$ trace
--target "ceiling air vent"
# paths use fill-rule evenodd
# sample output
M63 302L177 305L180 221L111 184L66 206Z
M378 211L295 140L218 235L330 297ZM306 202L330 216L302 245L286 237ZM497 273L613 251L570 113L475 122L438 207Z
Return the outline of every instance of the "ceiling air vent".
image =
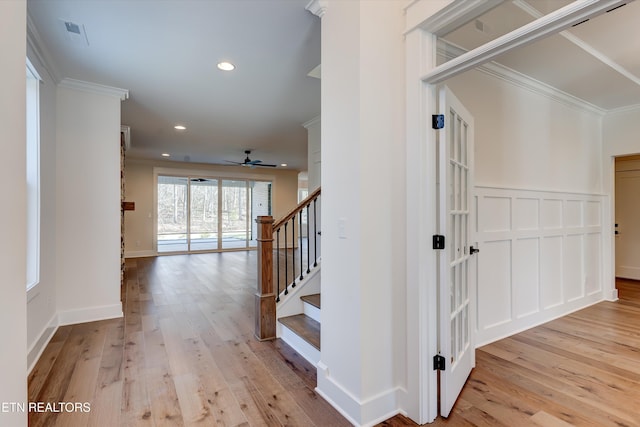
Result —
M65 25L67 32L72 33L79 35L81 35L81 31L79 25L75 23L66 21L68 22L65 22Z
M61 20L63 25L62 29L66 40L70 42L79 46L88 46L89 42L87 37L85 28L83 24L79 24L71 21Z

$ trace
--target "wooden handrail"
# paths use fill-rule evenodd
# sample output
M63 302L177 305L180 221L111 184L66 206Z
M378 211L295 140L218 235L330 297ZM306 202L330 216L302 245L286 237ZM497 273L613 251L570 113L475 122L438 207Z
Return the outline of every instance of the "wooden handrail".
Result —
M279 220L274 223L273 228L275 230L281 227L284 223L288 221L299 212L307 205L321 194L321 189L320 187L315 190L303 200L299 204L283 217Z

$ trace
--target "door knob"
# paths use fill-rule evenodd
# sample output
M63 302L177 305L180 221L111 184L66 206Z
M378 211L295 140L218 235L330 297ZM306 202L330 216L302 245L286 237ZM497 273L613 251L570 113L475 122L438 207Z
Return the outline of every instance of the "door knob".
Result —
M474 248L472 245L470 248L470 255L474 255L472 254L479 252L480 250L478 248Z

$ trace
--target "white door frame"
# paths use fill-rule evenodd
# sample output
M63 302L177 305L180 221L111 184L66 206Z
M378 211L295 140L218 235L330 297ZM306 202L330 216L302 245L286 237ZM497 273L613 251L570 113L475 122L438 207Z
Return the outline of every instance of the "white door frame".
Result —
M409 417L421 424L433 421L437 415L437 377L432 365L432 360L437 351L437 279L436 272L437 258L431 247L431 238L436 232L435 144L435 134L431 127L431 115L436 113L436 84L491 60L499 55L561 31L576 23L597 15L626 2L622 0L578 0L554 12L446 63L436 68L436 34L443 34L460 23L469 21L502 1L499 0L412 0L406 7L405 43L406 47L406 108L407 144L406 149L407 219L406 223L407 237L407 389L405 407ZM611 283L605 283L605 292L610 291Z

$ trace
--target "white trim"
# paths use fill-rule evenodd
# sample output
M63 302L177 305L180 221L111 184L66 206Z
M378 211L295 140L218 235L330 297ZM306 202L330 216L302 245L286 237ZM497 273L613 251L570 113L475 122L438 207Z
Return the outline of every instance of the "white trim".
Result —
M47 50L43 48L44 44L38 31L29 14L27 14L27 43L35 56L47 73L56 84L59 81L58 74L53 62L50 57Z
M60 326L104 320L123 317L122 303L117 304L89 307L80 309L61 311L58 314L58 325Z
M125 258L136 258L149 257L153 257L158 256L157 252L153 250L145 250L141 251L128 251L124 253Z
M640 86L640 79L622 66L578 37L566 31L563 31L558 34L563 37L589 54L636 84ZM518 7L536 19L540 18L545 15L524 1L520 0L513 0L514 5Z
M129 90L109 86L68 78L64 78L59 84L60 87L82 91L86 92L113 96L118 98L123 101L129 98Z
M124 133L124 150L127 151L131 148L131 130L130 126L123 125L122 124L120 129L121 133Z
M407 341L406 358L407 374L406 393L400 397L405 399L398 405L405 410L410 418L421 424L433 421L437 415L437 374L428 363L437 352L437 278L435 274L437 263L436 253L430 247L431 236L435 234L436 212L434 207L436 200L435 174L436 148L435 132L429 128L431 123L427 120L436 110L434 87L420 80L422 72L435 66L435 36L418 29L406 35L406 167L406 219L405 223L406 243L406 278L407 282L406 299L406 315Z
M404 412L398 409L398 402L400 396L408 392L400 387L396 387L362 400L358 399L350 392L333 380L329 373L329 369L321 360L317 365L317 381L318 385L315 391L329 403L354 426L368 427L373 426L393 416ZM355 420L351 414L359 414L360 420ZM325 392L330 389L330 393Z
M302 126L308 129L311 126L321 121L321 115L319 115L309 120L302 124Z
M587 192L565 191L561 190L547 189L525 188L516 187L499 185L479 185L477 184L473 187L478 190L502 190L515 191L535 193L552 193L564 195L584 196L589 197L591 196L596 197L606 197L607 195L603 193Z
M27 375L29 375L39 360L42 354L57 331L59 326L58 321L58 315L54 314L48 323L41 332L37 340L33 343L28 351L27 358L27 367L28 365Z
M479 71L508 83L546 97L564 105L603 116L608 111L584 100L517 71L496 62L492 61L481 65L476 68ZM468 52L463 49L455 45L444 40L439 40L438 45L438 55L442 56L449 60Z
M610 110L607 111L607 114L618 114L631 113L635 113L640 112L640 104L636 104L634 105L626 106L617 108Z
M513 49L529 44L561 31L575 24L600 14L627 2L624 0L577 0L572 3L498 38L493 40L431 70L422 76L423 81L434 84L440 83L456 75L474 68L484 63L492 60L498 56Z
M640 280L640 268L631 266L616 266L616 277L635 280Z
M305 7L306 10L319 17L322 18L326 12L327 8L328 5L326 0L311 0Z
M405 30L405 34L412 31L418 27L437 36L446 34L454 30L459 27L461 23L469 22L502 3L505 0L469 0L465 1L455 1L451 2L439 11L422 22L409 27ZM413 1L404 8L408 9L421 2Z

